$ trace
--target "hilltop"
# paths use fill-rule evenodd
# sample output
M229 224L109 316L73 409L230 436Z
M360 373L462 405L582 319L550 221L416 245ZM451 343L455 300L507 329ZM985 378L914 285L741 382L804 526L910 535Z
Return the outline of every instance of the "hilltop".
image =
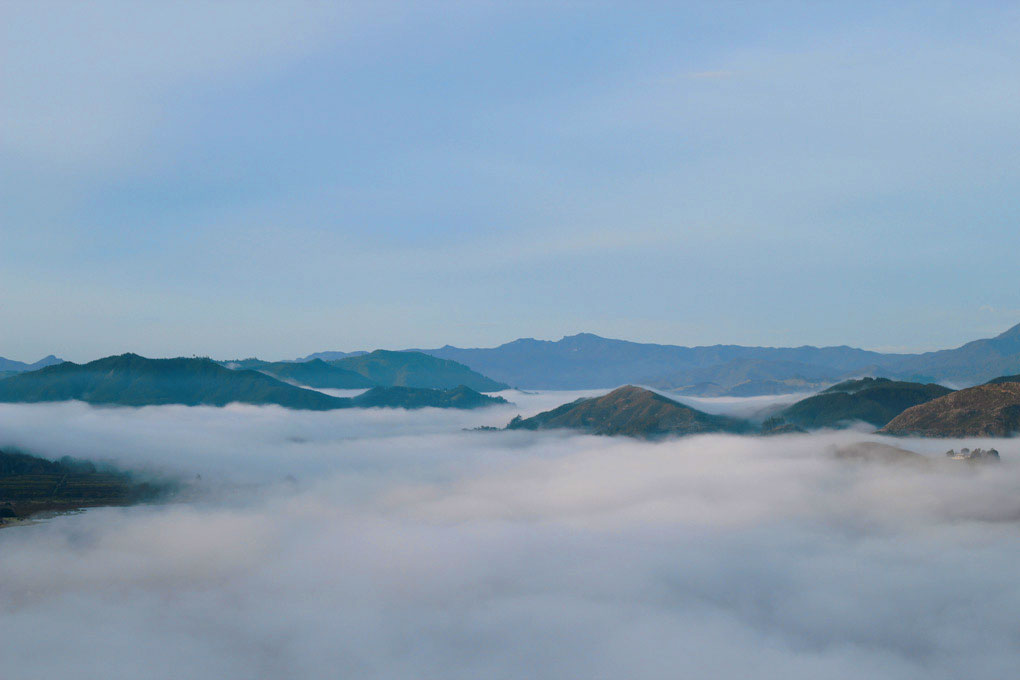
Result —
M329 362L333 366L361 375L375 385L397 387L447 389L464 386L480 392L490 392L508 389L508 385L491 379L456 361L444 359L413 351L399 351L377 350L367 354L349 357Z
M881 431L889 434L931 437L1007 437L1020 433L1020 382L1002 382L982 385L958 391L935 400L908 409L887 424Z
M819 394L801 400L781 411L777 416L788 423L806 429L812 429L843 426L858 421L868 423L878 428L883 426L908 408L952 393L951 389L939 385L866 378L859 380L852 380L835 385Z
M625 385L604 396L579 400L526 419L516 418L506 427L512 430L523 429L532 430L566 428L599 435L624 435L642 438L656 438L671 435L680 435L716 432L746 432L750 427L742 421L721 416L711 415L686 406L646 389Z

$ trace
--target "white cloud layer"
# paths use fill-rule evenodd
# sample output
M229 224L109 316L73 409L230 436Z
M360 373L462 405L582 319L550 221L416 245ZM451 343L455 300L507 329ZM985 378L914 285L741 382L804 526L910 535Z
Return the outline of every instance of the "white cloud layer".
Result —
M932 466L917 468L835 461L829 447L869 438L856 432L770 438L700 437L660 443L548 433L462 432L461 427L499 423L514 411L528 412L562 396L515 395L521 407L474 412L369 410L319 414L250 407L98 409L78 404L0 407L0 447L15 445L51 456L70 454L110 458L132 466L201 473L213 492L190 503L100 510L0 532L0 676L7 680L47 677L104 678L679 678L1001 678L1011 676L1020 659L1016 624L1020 592L1016 577L1020 441L995 442L1004 459L999 466L971 467L940 460L941 452L959 442L896 442L932 457Z

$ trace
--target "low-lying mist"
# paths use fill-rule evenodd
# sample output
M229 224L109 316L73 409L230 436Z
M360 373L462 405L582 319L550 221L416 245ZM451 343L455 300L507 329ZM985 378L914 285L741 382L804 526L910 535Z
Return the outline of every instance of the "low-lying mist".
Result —
M475 432L464 428L505 424L515 413L529 415L585 394L514 392L515 405L474 411L347 410L315 414L268 407L99 409L78 403L0 406L0 445L51 457L82 456L201 482L187 502L94 510L0 531L0 676L5 680L40 678L549 678L1011 678L1020 662L1020 582L1014 571L1020 552L1020 442L887 440L853 431L774 437L700 436L655 443L548 432ZM836 460L832 449L865 440L883 441L924 454L932 464L917 466ZM1002 463L976 466L943 459L945 449L995 445Z

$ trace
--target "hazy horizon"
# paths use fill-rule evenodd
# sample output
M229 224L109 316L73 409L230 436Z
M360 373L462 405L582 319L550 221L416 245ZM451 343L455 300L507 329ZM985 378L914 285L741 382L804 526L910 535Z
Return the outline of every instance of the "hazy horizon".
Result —
M46 355L55 355L64 360L80 363L91 361L100 358L128 353L138 354L152 358L175 358L185 356L207 357L222 361L234 359L257 358L272 361L284 361L304 358L313 354L335 351L349 352L372 351L379 349L390 350L435 349L447 345L463 348L470 346L453 343L444 343L434 347L421 345L407 346L389 346L360 348L348 347L333 347L283 356L267 356L245 355L236 353L220 356L214 356L210 354L182 354L146 355L130 348L90 357L75 357L53 352ZM955 348L960 345L954 345L947 347L859 347L858 349L890 354L911 354ZM514 338L492 345L494 347L523 339L553 342L588 332L569 333L555 338ZM599 336L607 339L620 340L631 342L667 345L678 345L678 343L643 341L623 337L613 338ZM0 353L0 357L30 364L46 357L27 358L7 355ZM959 344L962 345L974 340L985 339L985 336L969 338ZM809 343L788 345L792 347L808 346ZM739 343L722 342L713 344L734 345ZM1003 328L1001 332L1011 329L1016 324ZM842 346L848 343L839 343L831 346ZM998 332L986 337L993 337L1000 334ZM748 345L752 346L769 347L766 345ZM692 347L709 345L687 345Z

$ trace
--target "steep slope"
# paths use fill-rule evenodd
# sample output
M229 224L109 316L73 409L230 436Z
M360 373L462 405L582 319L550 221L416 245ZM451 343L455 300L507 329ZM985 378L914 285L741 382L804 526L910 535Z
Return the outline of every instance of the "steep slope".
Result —
M430 407L439 408L471 409L508 403L505 399L482 394L465 386L460 386L452 389L443 390L401 387L376 387L352 399L352 404L357 407L364 408L381 407L413 409Z
M372 388L377 384L359 374L319 359L315 359L305 362L267 362L254 359L246 359L237 361L223 362L226 367L234 369L249 369L259 371L285 381L316 388L347 389Z
M67 362L0 380L0 402L38 402L79 400L91 403L136 406L168 404L224 406L229 403L272 404L298 409L325 410L349 406L345 401L321 393L292 386L265 374L249 370L230 370L208 359L185 358L167 359L148 359L131 353L104 358L83 365Z
M886 425L881 431L889 434L931 437L1006 437L1020 433L1020 383L1005 382L978 386L962 390L906 410Z
M359 374L376 385L441 389L448 389L463 385L479 392L489 392L507 389L507 385L490 379L455 361L442 359L418 352L377 350L368 354L345 358L330 363L334 366Z
M633 386L624 386L601 397L579 400L526 419L516 418L508 425L508 429L526 429L531 430L564 428L602 435L623 435L644 438L716 432L744 432L750 429L747 423L735 419L708 414L683 405L649 390Z
M938 398L953 391L948 388L934 384L924 384L867 378L862 380L848 381L835 386L826 391L799 401L780 412L779 416L787 422L806 429L842 426L857 421L862 421L880 428L908 408Z

